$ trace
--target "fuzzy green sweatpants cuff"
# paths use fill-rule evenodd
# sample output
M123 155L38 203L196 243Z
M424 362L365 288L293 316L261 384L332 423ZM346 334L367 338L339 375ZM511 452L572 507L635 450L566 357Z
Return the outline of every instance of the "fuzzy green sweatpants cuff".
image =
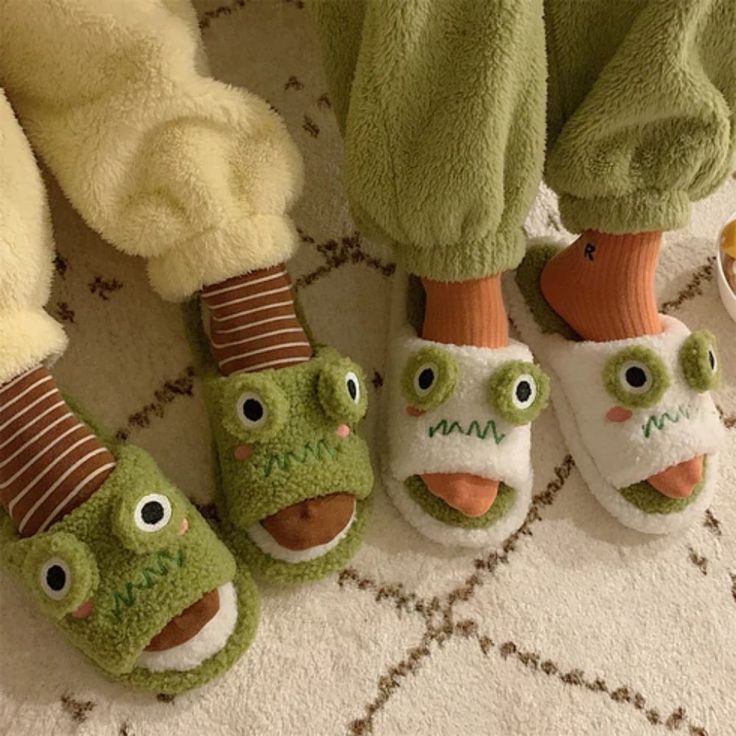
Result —
M617 233L675 229L687 224L691 203L713 192L733 168L736 139L736 6L733 0L524 0L350 0L311 0L338 120L344 134L348 192L354 212L365 231L395 242L398 259L409 272L447 282L479 277L517 267L525 248L522 226L544 171L546 181L559 196L563 224L574 233L589 229Z

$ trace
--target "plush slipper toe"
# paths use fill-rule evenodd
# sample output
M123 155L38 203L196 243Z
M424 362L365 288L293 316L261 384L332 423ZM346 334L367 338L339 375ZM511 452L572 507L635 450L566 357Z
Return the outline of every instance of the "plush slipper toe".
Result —
M3 514L0 523L0 560L30 590L43 613L57 624L71 644L83 652L109 677L151 692L175 694L204 684L228 670L252 642L258 621L259 599L253 580L187 499L164 478L147 452L131 446L112 446L117 463L114 471L94 495L46 531L25 539L18 538L9 518Z
M709 391L717 385L720 373L714 336L706 331L691 332L681 321L662 314L662 333L608 342L581 341L547 305L539 288L539 277L547 261L559 250L556 246L543 245L531 247L516 276L508 302L513 317L524 339L531 345L551 376L553 401L564 437L587 485L604 507L626 525L646 533L665 533L681 529L700 516L712 499L717 477L717 453L723 442L724 431Z
M512 339L506 347L490 348L451 345L421 339L405 318L396 321L388 379L388 465L384 471L387 491L401 513L416 529L429 538L442 544L481 548L499 543L523 523L529 508L533 477L530 457L531 423L548 402L548 380L534 363L528 347ZM394 305L404 315L410 313L412 297L405 274L398 274Z
M266 578L287 583L320 579L344 566L361 544L372 505L373 476L367 444L356 430L367 409L367 390L361 368L329 347L314 346L314 357L306 362L284 368L221 376L210 359L195 301L187 315L193 346L203 380L217 456L217 501L225 538L237 557Z

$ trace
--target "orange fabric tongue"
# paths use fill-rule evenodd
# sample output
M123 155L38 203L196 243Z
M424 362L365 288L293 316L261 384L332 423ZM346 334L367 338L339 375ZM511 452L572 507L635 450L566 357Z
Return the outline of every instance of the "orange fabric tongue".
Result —
M701 455L684 462L674 465L655 475L651 476L646 480L658 491L669 498L686 498L690 496L702 478L704 457Z
M166 626L151 640L145 650L150 651L164 651L184 643L194 637L218 612L220 603L218 590L214 589L203 596L179 615L170 620Z
M427 474L420 476L428 489L432 494L440 498L453 508L470 517L476 517L481 516L489 510L495 501L499 487L499 481L486 479L475 475L455 473L438 474Z

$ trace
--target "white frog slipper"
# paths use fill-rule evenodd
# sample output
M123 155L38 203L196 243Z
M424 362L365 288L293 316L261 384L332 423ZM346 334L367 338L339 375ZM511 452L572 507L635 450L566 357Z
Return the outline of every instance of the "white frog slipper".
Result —
M533 479L530 454L531 422L547 404L549 385L546 375L534 364L528 347L512 339L506 347L494 349L451 345L420 339L405 314L421 314L421 288L410 290L408 275L398 272L393 304L393 334L387 378L387 402L385 418L388 428L387 462L383 473L387 492L402 515L423 535L441 544L476 548L497 545L522 524L530 506ZM420 476L437 473L464 473L500 481L499 491L488 512L472 518L453 508L428 490Z
M553 401L564 438L587 485L600 503L624 525L645 533L660 534L681 530L701 516L712 500L717 481L717 453L723 444L724 430L709 391L717 385L720 373L714 336L706 331L691 332L681 321L662 314L662 334L605 342L582 341L548 306L539 290L539 278L546 262L560 250L554 245L531 246L510 287L506 304L523 338L527 340L551 376ZM672 466L704 455L703 477L690 495L683 498L668 498L645 480Z

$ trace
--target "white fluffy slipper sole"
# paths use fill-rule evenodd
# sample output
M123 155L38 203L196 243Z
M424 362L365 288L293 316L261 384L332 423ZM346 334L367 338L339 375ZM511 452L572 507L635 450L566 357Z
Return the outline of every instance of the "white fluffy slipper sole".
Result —
M600 393L604 392L602 377L581 376L577 382L563 382L557 369L565 341L561 336L543 333L537 324L516 281L511 276L506 283L506 299L510 314L521 335L534 351L551 380L551 397L563 436L581 474L589 489L604 508L626 526L641 532L651 534L664 534L682 530L699 518L712 501L718 477L717 449L721 446L723 431L711 399L696 394L693 405L698 409L698 420L693 423L704 435L694 441L675 442L675 447L660 439L646 458L637 458L640 462L622 463L621 458L626 456L624 447L613 448L606 459L608 466L606 475L616 474L618 487L607 479L583 440L580 424L566 390L566 385L574 385L578 389L600 383ZM618 489L630 485L663 469L652 470L653 455L659 449L672 454L670 466L700 453L707 455L706 477L697 498L681 511L666 513L646 512L628 501ZM686 328L675 319L662 317L672 335L681 335ZM675 379L668 393L673 392L677 399L685 396L681 381ZM646 346L651 340L614 341L618 347L639 343ZM672 338L662 338L664 352L676 353L667 340L672 342ZM636 474L640 464L643 468L637 481ZM586 405L596 405L597 396ZM590 442L592 430L585 435ZM609 397L610 405L616 401Z
M408 293L408 275L397 271L392 298L391 338L382 421L387 428L384 450L381 454L382 474L386 491L401 515L425 537L444 545L477 548L491 547L500 544L524 522L530 505L533 481L530 454L530 425L513 426L494 413L487 399L487 382L494 369L509 361L533 361L527 347L515 341L505 348L491 349L441 344L420 339L405 318ZM485 528L470 528L444 523L425 511L412 497L403 483L408 477L428 473L467 473L500 480L515 491L513 504L503 516ZM401 375L407 358L425 347L437 348L450 355L460 368L455 393L440 406L421 416L406 416L406 399L402 396ZM465 431L451 431L454 424ZM436 430L444 422L444 429Z
M226 583L218 588L219 608L215 615L194 637L179 645L163 651L142 652L135 665L153 672L173 671L187 671L195 668L224 648L236 625L238 616L237 595L233 583Z

